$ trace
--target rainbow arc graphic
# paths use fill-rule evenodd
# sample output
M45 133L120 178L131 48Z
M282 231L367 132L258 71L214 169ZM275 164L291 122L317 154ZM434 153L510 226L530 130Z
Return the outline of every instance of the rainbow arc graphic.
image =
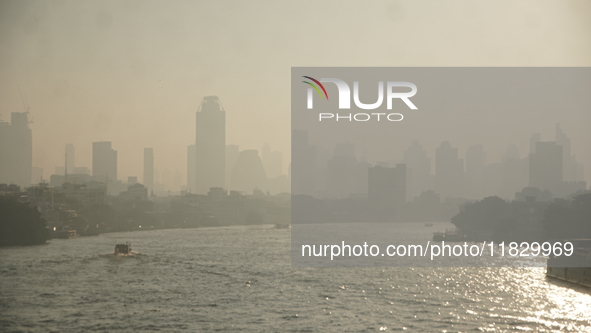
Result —
M311 77L307 76L303 76L303 77L308 79L314 82L315 83L313 83L306 81L302 81L302 82L307 84L314 88L321 98L324 97L328 100L328 95L326 90L322 84L317 80ZM321 91L320 89L322 89L322 93Z

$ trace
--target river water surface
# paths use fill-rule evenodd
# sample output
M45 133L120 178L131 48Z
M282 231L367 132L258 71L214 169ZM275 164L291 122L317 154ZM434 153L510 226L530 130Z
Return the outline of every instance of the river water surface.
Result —
M591 332L591 291L547 278L542 268L291 268L290 263L290 230L261 226L238 226L218 228L181 229L106 234L67 240L53 240L44 246L0 248L0 331L5 332L343 332L407 331L412 332ZM141 254L134 257L115 257L111 255L115 243L127 241Z

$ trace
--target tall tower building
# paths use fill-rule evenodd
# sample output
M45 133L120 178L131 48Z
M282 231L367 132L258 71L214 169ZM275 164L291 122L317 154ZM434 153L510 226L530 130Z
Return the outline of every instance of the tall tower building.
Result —
M356 193L358 161L355 155L355 148L354 144L346 143L337 143L335 146L333 157L327 161L327 188L328 196L334 198L344 198Z
M282 153L279 151L272 151L270 145L267 143L265 143L262 148L262 160L265 171L268 178L274 178L279 176L283 174L282 169L283 168L282 163Z
M536 144L541 141L541 134L539 133L534 133L530 139L530 154L535 154L536 150Z
M559 124L556 124L556 144L562 146L563 164L563 177L565 181L581 181L584 179L583 166L582 164L577 162L576 157L571 152L571 140L561 129Z
M560 194L563 180L563 147L553 142L536 142L535 153L530 154L529 163L529 186L538 188L544 190L549 190L555 195Z
M154 161L153 148L144 148L144 166L143 185L147 188L149 194L154 188Z
M292 181L292 194L299 194L314 195L317 189L317 182L314 176L319 173L316 169L317 164L316 153L316 147L309 143L308 131L294 129L292 132L292 137L291 142L292 146L291 151L291 161L289 174Z
M521 158L519 151L516 145L513 144L508 146L507 150L502 159L502 181L500 191L501 198L512 198L518 192L528 185L528 160Z
M463 196L463 173L464 161L458 158L458 149L452 147L448 141L444 141L436 150L435 171L435 175L437 192L443 197L448 197L457 198Z
M0 183L14 183L20 186L25 186L30 185L32 172L32 132L28 125L28 112L13 112L11 115L11 123L3 122L0 121Z
M195 144L187 146L187 189L189 193L193 193L196 189L195 177L196 175L196 163L195 148Z
M265 171L257 150L245 150L240 152L233 170L231 179L232 189L249 193L256 189L264 191L267 191L267 179Z
M415 140L404 152L404 162L407 166L406 172L407 174L407 199L411 201L413 197L417 197L424 191L432 187L431 184L431 159L427 156L427 152L419 142Z
M117 180L117 151L111 148L111 142L93 142L93 164L92 175L97 181L106 182L113 182Z
M225 142L225 111L218 97L216 96L206 96L203 99L196 114L196 131L195 154L195 181L196 187L194 193L201 194L207 194L211 187L225 187L225 151L226 147Z

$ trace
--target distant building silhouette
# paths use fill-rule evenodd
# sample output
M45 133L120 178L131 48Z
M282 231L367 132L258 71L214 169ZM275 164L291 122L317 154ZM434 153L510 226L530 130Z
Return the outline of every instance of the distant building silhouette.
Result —
M196 189L196 159L195 144L187 146L187 190L192 194Z
M358 161L355 155L355 147L353 144L343 143L337 143L335 147L333 157L328 160L327 167L327 188L328 196L334 198L340 198L347 197L358 192L357 189L357 178Z
M555 195L561 192L563 177L563 152L562 147L555 142L537 142L535 148L535 153L529 155L529 186L538 188L542 190L549 190Z
M175 191L182 191L183 185L183 181L181 172L178 170L174 170L172 174L171 185L171 186L170 190Z
M92 175L95 180L103 182L117 182L117 151L111 148L111 142L105 141L107 142L93 142L93 157L92 161L93 165L92 171Z
M274 178L279 176L283 174L282 153L279 151L272 151L269 144L265 143L262 148L262 154L261 158L262 158L263 165L268 178Z
M144 157L143 184L147 189L149 193L154 190L154 161L153 148L144 148Z
M93 180L92 176L88 174L68 174L67 181L64 173L59 174L54 174L50 176L49 183L50 186L61 186L66 183L79 184L84 184L92 182ZM59 168L64 169L64 166Z
M33 167L32 170L32 177L31 184L36 184L40 183L43 179L43 168L37 167Z
M577 162L575 156L571 152L571 141L569 137L562 131L559 124L556 124L556 129L555 140L558 145L562 146L563 158L563 179L566 181L583 181L584 177L584 171L583 164Z
M522 159L519 153L517 146L512 144L508 146L506 152L503 156L502 161L502 183L499 196L506 199L512 199L516 192L521 190L528 185L528 163L527 159Z
M80 174L91 175L91 170L87 167L82 166L80 167L74 167L73 172L71 173L76 174Z
M406 202L406 164L397 164L395 168L384 167L380 166L370 167L368 170L368 200L373 213L379 220L387 221L396 220L400 213L401 208Z
M212 187L225 187L225 124L226 120L225 111L217 95L204 97L196 114L196 135L195 152L196 160L195 193L200 194L207 194Z
M64 166L56 166L54 169L54 174L57 175L65 176L66 170Z
M530 154L534 154L536 151L536 144L541 141L541 134L539 133L534 133L530 139Z
M27 186L31 184L32 168L32 132L29 127L28 112L13 112L11 115L11 122L10 123L0 121L0 183L14 183L20 186Z
M404 162L407 166L407 199L411 199L416 196L419 196L424 191L431 188L431 158L427 157L427 152L419 142L415 140L404 152Z
M149 196L148 189L143 185L136 182L128 181L127 189L126 191L122 191L118 194L120 198L129 200L146 201Z
M463 197L463 160L458 158L458 148L452 148L450 143L448 141L444 141L436 150L435 172L436 186L437 193L439 193L443 198L448 197L452 197L456 198Z
M294 129L292 132L292 155L290 172L290 176L292 180L292 194L299 194L314 195L316 191L315 180L316 174L316 147L309 143L308 135L308 131Z
M163 191L170 191L172 187L172 173L168 168L164 168L161 172L160 179Z
M55 167L54 171L54 175L58 175L63 176L64 181L68 182L68 175L76 174L82 169L75 167L75 149L73 144L66 144L64 152L65 152L65 162L64 166L59 166ZM62 179L59 177L54 177L54 184L57 179Z
M251 193L256 189L267 191L267 179L263 165L257 150L245 150L240 152L233 170L231 182L232 186L231 190L240 191Z

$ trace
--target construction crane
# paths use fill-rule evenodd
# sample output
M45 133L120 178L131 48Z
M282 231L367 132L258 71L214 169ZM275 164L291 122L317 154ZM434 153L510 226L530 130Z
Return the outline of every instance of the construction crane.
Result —
M26 93L23 98L23 95L20 87L21 86L17 84L17 86L19 90L20 95L26 115L30 113L30 109L27 98ZM32 117L29 119L27 115L27 119L28 123L33 123L34 117Z

